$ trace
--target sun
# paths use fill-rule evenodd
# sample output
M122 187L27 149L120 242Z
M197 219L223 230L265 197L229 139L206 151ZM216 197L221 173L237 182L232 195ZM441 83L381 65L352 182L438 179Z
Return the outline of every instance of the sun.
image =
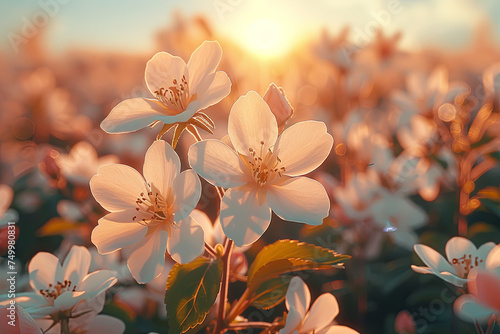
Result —
M282 28L280 26L276 21L269 19L260 19L251 23L246 30L246 46L253 52L260 56L277 56L286 52L286 43L284 43Z

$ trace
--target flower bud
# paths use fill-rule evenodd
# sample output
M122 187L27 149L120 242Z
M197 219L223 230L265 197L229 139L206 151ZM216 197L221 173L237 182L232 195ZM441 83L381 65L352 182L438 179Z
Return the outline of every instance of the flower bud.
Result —
M404 310L400 312L397 314L394 325L395 329L395 331L399 334L408 334L415 333L416 331L416 326L414 321L411 315L408 311Z
M269 106L271 111L275 115L280 133L282 131L284 126L288 119L292 117L294 111L287 98L284 91L282 87L278 87L273 83L271 83L266 92L264 96L264 99Z

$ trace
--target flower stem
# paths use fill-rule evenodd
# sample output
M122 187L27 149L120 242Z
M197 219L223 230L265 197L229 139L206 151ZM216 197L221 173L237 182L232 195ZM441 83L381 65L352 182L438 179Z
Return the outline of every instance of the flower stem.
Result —
M61 330L60 333L63 334L72 334L70 333L69 324L69 318L62 318L60 321L60 326Z
M233 306L229 312L225 320L226 324L229 324L233 320L247 308L249 304L247 299L249 296L249 292L248 287L244 292L242 296L240 298Z
M484 334L484 333L481 327L477 321L475 322L477 333L480 334Z
M212 246L205 242L205 248L207 252L215 258L217 258L217 254L215 250Z
M230 259L232 251L234 244L233 240L229 239L226 240L226 244L224 248L224 253L222 257L223 265L223 271L221 287L219 299L219 306L217 316L217 323L214 334L224 333L224 324L226 312L226 306L228 291L228 287L230 267Z

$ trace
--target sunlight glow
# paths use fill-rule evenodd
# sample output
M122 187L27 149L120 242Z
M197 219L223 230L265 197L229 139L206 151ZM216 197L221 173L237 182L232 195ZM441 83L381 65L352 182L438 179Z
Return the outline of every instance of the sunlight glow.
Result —
M260 56L265 56L263 57L281 55L287 51L289 47L284 38L283 29L276 21L269 19L260 19L255 21L249 25L246 31L246 46L253 52Z

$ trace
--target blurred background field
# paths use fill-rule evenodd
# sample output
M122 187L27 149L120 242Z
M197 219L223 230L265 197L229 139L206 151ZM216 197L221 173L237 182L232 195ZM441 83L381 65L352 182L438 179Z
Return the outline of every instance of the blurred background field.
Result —
M218 40L224 52L219 69L228 73L232 83L231 95L205 111L216 122L216 134L202 133L203 138L221 138L226 135L229 110L238 97L253 89L263 96L271 82L283 88L295 112L288 124L311 119L325 122L336 143L329 158L313 176L324 184L333 203L330 216L321 227L312 228L299 224L285 224L275 216L268 232L246 252L249 263L261 247L280 238L296 238L354 256L344 271L301 273L315 297L327 291L335 294L341 307L338 321L363 333L396 333L394 323L399 312L408 310L419 333L472 333L474 327L453 315L454 289L431 275L417 275L409 266L420 263L412 250L413 243L424 243L443 253L446 240L461 233L478 245L488 241L500 243L500 153L500 2L492 0L470 1L466 0L296 1L247 1L243 0L107 2L67 0L0 2L2 40L0 44L0 183L11 188L3 188L0 209L11 208L6 214L17 220L17 259L21 268L40 250L63 255L73 243L92 247L89 235L104 211L93 199L87 183L100 165L112 162L126 163L141 171L145 152L158 132L156 128L120 135L107 135L98 125L116 104L130 97L151 97L144 81L145 63L159 50L187 59L204 40ZM125 280L112 289L103 312L120 318L127 323L127 333L146 333L166 324L161 282L144 286ZM199 208L215 221L219 201L215 190L205 183ZM254 321L274 319L286 310L284 304L272 311L249 310L247 316ZM189 167L185 156L194 139L183 135L176 150L185 168ZM229 300L235 299L245 286L234 281ZM1 230L0 256L5 256L7 233ZM110 265L96 255L96 267ZM20 290L27 285L27 278L18 282Z

